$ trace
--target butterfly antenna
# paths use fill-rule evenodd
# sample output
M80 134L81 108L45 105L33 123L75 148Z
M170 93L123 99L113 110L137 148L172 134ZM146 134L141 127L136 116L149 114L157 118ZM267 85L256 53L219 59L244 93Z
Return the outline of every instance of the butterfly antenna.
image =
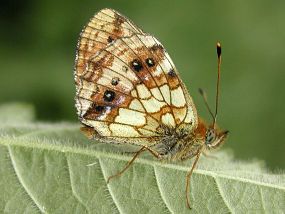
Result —
M217 78L216 93L216 105L215 114L213 122L213 127L215 127L217 119L218 110L219 96L219 91L220 79L220 75L221 59L221 54L222 48L221 50L221 45L218 41L217 43L216 48L217 49L218 65L218 74Z
M215 117L212 111L211 110L207 100L207 96L203 89L200 88L198 89L200 94L203 98L205 104L209 113L210 113L213 120L214 122L215 118Z

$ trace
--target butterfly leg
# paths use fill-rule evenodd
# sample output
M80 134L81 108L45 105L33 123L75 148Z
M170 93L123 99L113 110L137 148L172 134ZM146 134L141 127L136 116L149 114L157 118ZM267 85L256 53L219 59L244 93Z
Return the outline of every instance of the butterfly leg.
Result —
M107 183L109 183L112 178L113 180L113 178L121 176L132 164L139 155L143 152L147 150L154 156L157 158L160 158L160 155L156 152L148 147L144 146L142 147L141 148L141 149L137 151L133 157L126 165L123 169L116 174L113 175L108 178Z
M202 152L200 151L202 150L200 150L197 155L195 160L190 171L187 173L186 180L186 200L187 206L190 210L191 209L190 202L189 194L187 193L190 193L190 184L191 178L193 171L197 164L200 156Z

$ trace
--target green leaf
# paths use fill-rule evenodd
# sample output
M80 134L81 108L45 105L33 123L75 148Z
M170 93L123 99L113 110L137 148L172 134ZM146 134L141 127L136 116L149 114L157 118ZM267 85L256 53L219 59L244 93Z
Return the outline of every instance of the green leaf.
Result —
M34 118L34 111L35 111L33 106L29 104L21 103L7 103L9 104L4 104L0 105L0 120L3 126L3 123L24 122L32 121Z
M32 122L33 115L30 106L12 106L0 107L0 116L1 121L0 142L0 210L5 213L142 213L227 213L231 212L238 213L252 212L279 213L285 211L285 174L272 174L266 171L262 162L253 161L249 162L236 161L228 150L214 153L215 158L211 157L202 157L192 177L191 190L191 200L193 207L191 211L186 208L185 199L185 177L191 166L192 160L174 163L164 163L157 160L148 154L143 155L119 178L112 180L107 186L106 181L108 177L124 167L127 162L131 159L132 155L120 152L124 147L110 145L89 141L80 133L78 124L64 123L44 123ZM10 117L9 122L5 116L9 111ZM19 117L19 113L30 116Z

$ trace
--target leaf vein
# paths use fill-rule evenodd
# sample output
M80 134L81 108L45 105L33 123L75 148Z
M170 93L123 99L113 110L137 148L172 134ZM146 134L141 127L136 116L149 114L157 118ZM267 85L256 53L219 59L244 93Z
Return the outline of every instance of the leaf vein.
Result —
M170 213L174 213L171 209L166 200L163 194L162 193L162 187L161 187L159 182L158 179L156 168L156 166L153 166L155 177L156 182L159 190L159 192L164 203L166 207Z
M261 199L261 204L264 211L267 210L265 208L265 204L264 199L262 194L262 190L263 189L259 188L259 191Z
M119 213L124 213L120 210L122 209L119 207L117 200L116 202L116 198L113 194L113 193L109 187L107 183L106 182L106 186L109 193L113 200L114 204L116 207ZM100 168L102 173L105 179L107 176L105 170L103 168L103 164L101 163L101 159L102 158L98 157L99 168Z
M10 145L9 147L8 145L8 153L11 160L12 165L16 175L18 179L18 180L27 194L31 199L37 207L38 208L40 212L45 213L44 206L41 205L32 194L29 190L27 186L26 186L24 181L22 179L18 171L15 160L14 159L11 149Z
M80 204L84 207L87 212L89 213L88 209L85 203L81 200L80 195L79 197L73 187L73 182L72 177L71 173L72 174L70 167L69 161L67 155L66 157L66 153L65 155L66 161L68 174L71 188L72 193L75 198L79 203Z
M222 190L222 189L218 181L215 176L212 176L219 192L221 197L222 197L222 198L224 202L224 203L230 212L230 213L234 213L233 212L230 207L230 205L226 199L226 198L223 191Z

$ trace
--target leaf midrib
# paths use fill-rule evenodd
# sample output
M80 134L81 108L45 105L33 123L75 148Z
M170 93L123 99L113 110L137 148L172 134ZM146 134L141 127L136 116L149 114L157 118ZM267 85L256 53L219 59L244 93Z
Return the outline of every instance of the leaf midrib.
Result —
M43 144L39 142L31 141L31 138L29 143L23 144L23 142L18 142L15 137L14 140L0 139L0 144L7 146L13 146L29 148L43 150L58 151L56 152L66 153L86 155L98 158L103 157L111 159L115 159L125 161L129 161L131 157L128 155L121 155L113 153L109 153L88 148L71 147L65 146L61 146L53 144L46 144L48 143ZM257 181L250 179L239 177L235 177L228 175L222 174L222 172L218 173L212 171L208 171L201 169L195 169L193 173L206 176L210 176L214 178L222 178L230 180L237 181L245 183L250 183L258 186L262 186L281 190L285 190L285 187L280 186L269 183L265 183L260 181ZM146 164L148 165L171 169L187 172L189 171L189 167L168 163L163 163L159 161L150 160L142 158L137 158L136 163Z

